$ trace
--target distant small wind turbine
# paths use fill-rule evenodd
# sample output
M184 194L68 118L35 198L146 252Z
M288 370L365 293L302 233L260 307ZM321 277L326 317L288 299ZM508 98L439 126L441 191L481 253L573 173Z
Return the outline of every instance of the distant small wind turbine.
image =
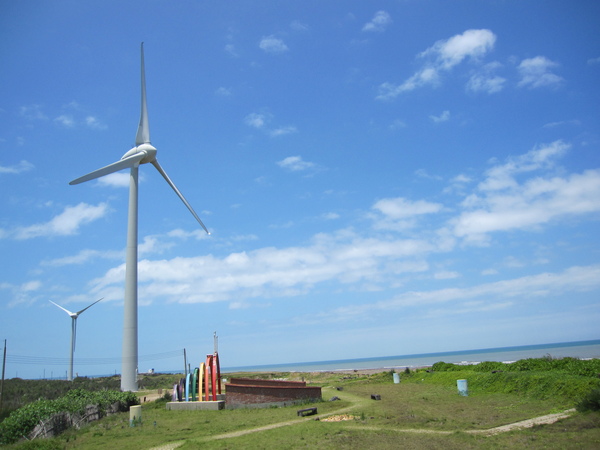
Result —
M76 338L76 334L77 318L85 311L89 308L103 299L101 298L80 311L74 313L55 303L51 301L50 302L64 311L70 316L72 320L71 343L69 371L68 380L73 382L73 361L75 348Z
M126 152L120 160L74 180L68 184L74 185L110 174L126 168L130 168L130 190L129 195L125 285L122 360L121 391L137 391L138 341L138 303L137 282L138 248L138 170L140 164L150 163L154 166L183 202L205 231L210 234L192 207L184 197L159 164L156 158L157 149L151 145L150 140L146 99L146 90L143 42L141 48L141 114L136 137L135 147Z

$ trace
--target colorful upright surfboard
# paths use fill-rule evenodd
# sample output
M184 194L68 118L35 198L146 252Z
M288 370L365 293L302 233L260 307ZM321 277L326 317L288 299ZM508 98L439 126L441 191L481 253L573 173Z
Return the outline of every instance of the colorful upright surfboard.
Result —
M213 401L217 401L217 371L218 373L217 365L217 361L218 359L216 355L213 355L211 362L211 372L212 380L211 378L212 390L212 399Z
M205 368L205 364L203 361L200 365L199 369L198 384L198 391L199 401L208 400L207 398L203 398L203 390L204 380Z
M191 375L189 372L186 376L185 387L185 402L188 402L189 400L190 388L190 379Z
M184 390L185 382L185 378L181 378L178 387L178 401L183 401Z
M207 355L205 371L205 392L206 400L209 401L211 400L210 395L211 389L210 382L211 380L212 362L213 355Z
M199 369L195 368L193 373L191 387L191 393L192 401L197 401L197 379L199 371Z
M216 370L217 376L216 374L217 379L218 389L218 394L221 394L222 392L221 383L220 364L219 360L218 353L215 353L214 357L216 365Z

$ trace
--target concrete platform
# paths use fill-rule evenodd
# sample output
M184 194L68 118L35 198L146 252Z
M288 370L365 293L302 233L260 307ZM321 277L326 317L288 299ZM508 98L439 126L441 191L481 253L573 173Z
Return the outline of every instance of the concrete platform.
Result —
M225 408L225 400L216 400L218 401L186 402L168 402L166 405L166 410L221 410Z

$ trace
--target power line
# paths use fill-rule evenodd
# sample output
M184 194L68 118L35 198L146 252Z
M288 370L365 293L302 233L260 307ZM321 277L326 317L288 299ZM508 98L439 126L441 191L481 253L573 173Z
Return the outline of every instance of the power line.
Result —
M68 366L70 362L69 358L49 357L41 356L7 355L6 358L7 363L33 365L49 365ZM121 357L108 357L104 358L77 358L74 365L112 365L120 363L122 361ZM181 349L172 351L139 356L138 359L139 362L145 362L169 359L178 358L183 354Z

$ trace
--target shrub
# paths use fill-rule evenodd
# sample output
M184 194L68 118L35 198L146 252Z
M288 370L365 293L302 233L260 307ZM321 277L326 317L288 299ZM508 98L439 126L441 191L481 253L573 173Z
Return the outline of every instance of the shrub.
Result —
M92 392L81 389L76 389L69 392L64 396L54 400L40 400L26 405L12 412L0 425L0 444L7 444L15 442L28 435L39 422L61 412L66 412L75 414L84 412L87 405L97 405L104 414L107 408L115 403L119 403L121 407L127 407L140 403L137 397L133 392L103 391Z
M463 367L455 364L443 362L444 361L440 361L435 363L432 365L432 370L435 372L446 372L463 370Z
M600 387L592 390L576 405L576 409L581 412L592 411L600 411Z

